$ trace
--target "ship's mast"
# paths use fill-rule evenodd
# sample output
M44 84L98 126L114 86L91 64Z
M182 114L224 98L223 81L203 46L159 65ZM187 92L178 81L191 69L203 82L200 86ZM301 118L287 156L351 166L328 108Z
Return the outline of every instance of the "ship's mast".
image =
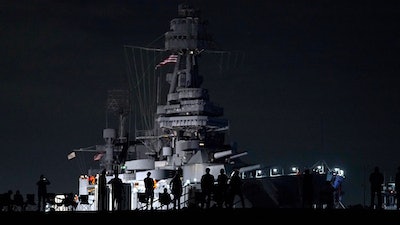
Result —
M130 109L129 92L125 90L109 90L108 93L107 106L106 127L103 131L103 137L105 141L104 151L105 151L103 158L102 158L100 166L104 168L107 172L111 174L115 168L124 163L126 157L128 144L128 136L127 125L129 118ZM115 123L118 128L118 130L111 128Z

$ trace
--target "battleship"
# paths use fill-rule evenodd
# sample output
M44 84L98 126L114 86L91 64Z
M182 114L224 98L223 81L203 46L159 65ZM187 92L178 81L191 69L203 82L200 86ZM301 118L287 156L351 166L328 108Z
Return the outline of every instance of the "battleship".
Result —
M207 31L207 22L202 19L200 11L186 4L179 4L178 9L178 16L170 21L170 28L164 35L164 48L153 48L124 45L126 55L129 86L126 90L117 89L108 91L107 106L107 124L103 132L104 144L73 149L68 155L68 159L73 159L83 154L93 154L93 160L98 164L97 168L91 168L84 174L77 175L79 182L79 189L74 198L75 204L64 204L68 196L64 194L56 195L53 202L47 206L49 211L99 211L99 177L102 171L106 172L107 183L116 176L123 181L123 196L120 209L129 211L146 210L144 178L149 171L154 181L154 200L151 207L155 210L164 210L173 208L172 203L162 204L160 200L161 193L165 190L171 194L170 181L180 170L183 187L183 192L180 198L180 209L200 208L202 200L200 180L206 169L216 178L223 168L229 176L234 170L238 170L243 182L244 208L302 208L302 176L304 168L294 167L286 169L255 163L246 162L243 157L250 153L238 149L236 144L228 142L229 121L224 116L223 108L212 102L208 90L202 86L203 79L200 56L220 52L215 46L212 36ZM312 171L314 191L315 207L327 207L327 203L322 201L319 196L327 182L332 186L334 208L346 208L341 202L341 184L344 179L344 172L339 168L330 168L323 160L308 167ZM113 211L112 185L106 184L106 211ZM233 208L242 208L239 199L234 199ZM211 205L215 205L214 198Z

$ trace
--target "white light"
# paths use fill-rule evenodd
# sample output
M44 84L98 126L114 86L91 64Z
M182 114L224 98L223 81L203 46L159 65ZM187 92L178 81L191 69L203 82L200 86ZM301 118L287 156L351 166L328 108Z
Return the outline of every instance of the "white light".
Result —
M184 185L185 186L190 184L190 180L188 179L187 179Z
M337 167L333 169L335 174L336 174L340 176L344 177L344 170L341 169Z
M294 175L298 174L299 172L299 168L295 166L291 166L293 167L290 167L290 171L289 174Z
M283 173L282 169L275 167L276 168L272 168L270 171L270 176L278 176L283 174Z

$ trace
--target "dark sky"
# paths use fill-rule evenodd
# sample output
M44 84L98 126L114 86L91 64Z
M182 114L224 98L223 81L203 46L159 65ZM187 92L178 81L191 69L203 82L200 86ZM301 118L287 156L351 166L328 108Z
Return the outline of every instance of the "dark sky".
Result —
M223 72L204 74L204 87L209 90L211 100L224 108L225 116L230 122L230 139L238 144L239 149L250 153L245 160L271 165L288 166L292 164L307 168L322 159L331 167L339 166L346 171L343 202L348 205L369 203L369 186L366 176L378 165L384 173L386 181L393 180L397 168L400 164L400 81L400 25L400 8L396 1L339 1L335 0L301 1L296 0L282 1L256 1L190 1L196 7L202 10L203 17L209 21L209 29L221 49L240 51L244 57L241 63ZM177 15L177 6L180 1L151 0L118 1L8 1L0 0L0 105L0 119L1 168L0 192L19 189L23 194L36 193L36 180L44 173L52 183L48 189L53 192L78 192L78 177L88 169L92 160L67 160L67 154L76 148L105 144L101 134L105 126L105 109L107 90L127 87L127 69L123 45L147 46L169 29L169 21Z

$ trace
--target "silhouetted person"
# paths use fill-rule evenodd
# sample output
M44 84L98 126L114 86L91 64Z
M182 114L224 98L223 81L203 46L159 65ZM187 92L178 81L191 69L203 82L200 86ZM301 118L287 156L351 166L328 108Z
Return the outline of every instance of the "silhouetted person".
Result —
M78 204L78 201L75 200L76 194L72 193L66 193L65 196L64 202L64 206L69 208L73 211L75 210Z
M168 211L169 207L169 203L170 204L172 200L167 188L164 188L162 193L159 194L159 200L161 204L161 207L165 205Z
M400 165L397 169L397 171L395 175L395 183L396 199L396 204L397 210L400 210Z
M103 211L107 210L107 202L106 198L107 194L107 186L106 175L106 171L104 168L99 176L98 185L98 193L99 191L98 200L98 209L99 211Z
M210 168L206 168L205 173L201 178L201 183L202 197L201 208L203 208L205 203L206 208L210 208L210 205L212 197L214 190L214 184L215 180L213 175L211 174L210 173Z
M16 191L13 197L13 201L15 208L15 210L20 211L24 211L25 209L25 204L24 199L22 195L19 190L16 190Z
M225 202L226 198L227 191L228 187L228 182L229 178L225 172L225 171L222 167L220 170L220 173L217 178L217 183L215 195L216 200L218 208L222 208Z
M334 189L333 197L334 199L334 206L338 205L339 204L340 206L342 199L343 192L342 189L342 183L344 179L344 176L336 172L332 180L332 185Z
M371 197L370 202L371 200L370 206L373 210L375 203L375 198L377 198L377 205L376 209L382 209L382 195L381 190L382 192L382 186L384 182L384 177L383 175L380 171L378 166L377 165L374 169L374 171L370 174L369 178L371 194Z
M229 207L232 208L234 204L234 202L235 196L239 196L239 198L241 202L243 208L245 208L244 195L243 197L242 188L243 182L240 176L239 171L240 170L235 169L233 172L229 182Z
M327 180L326 180L324 184L322 186L319 195L320 193L319 200L319 207L322 208L326 205L326 209L330 209L334 208L334 188L332 185L331 181Z
M171 190L171 192L173 196L173 209L180 209L181 205L181 203L180 199L183 192L183 188L182 181L181 177L182 175L181 169L178 169L170 182Z
M7 192L2 194L1 203L2 208L0 208L0 211L4 211L2 210L9 211L13 211L13 192L12 190L8 190Z
M122 209L121 202L122 204L123 190L123 185L122 181L118 176L118 170L115 170L114 173L114 178L113 178L107 183L110 184L111 184L112 190L112 209L115 210L120 210Z
M144 180L145 188L146 204L146 208L147 210L150 203L150 207L152 211L153 208L154 192L154 182L153 178L149 177L151 176L151 172L147 172L147 176Z
M32 211L37 210L35 198L35 195L33 194L26 194L25 211Z
M38 193L38 211L44 211L48 196L47 187L49 184L50 186L50 181L42 174L40 177L39 181L37 181Z
M302 204L303 208L312 208L313 202L313 197L314 193L313 186L313 177L311 173L310 174L310 169L306 168L304 172L302 178Z

